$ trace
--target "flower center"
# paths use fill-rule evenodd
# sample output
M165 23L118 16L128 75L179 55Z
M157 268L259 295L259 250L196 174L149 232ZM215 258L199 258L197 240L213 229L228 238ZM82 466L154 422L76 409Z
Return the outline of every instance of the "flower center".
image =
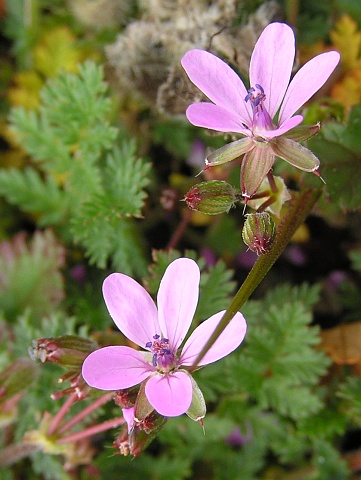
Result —
M175 367L175 356L171 351L169 347L169 340L166 338L162 338L157 334L153 336L154 340L146 343L145 347L149 349L153 353L152 362L152 366L159 368L163 372L168 372Z
M255 87L251 87L248 91L248 93L244 100L246 102L250 101L252 106L253 112L252 132L255 136L260 135L258 136L262 137L262 132L276 129L276 127L263 103L266 98L266 95L262 86L258 84L255 84Z
M262 86L256 83L255 87L256 88L252 87L248 90L248 95L244 98L245 102L250 101L252 104L253 109L254 109L259 106L266 97L264 90Z

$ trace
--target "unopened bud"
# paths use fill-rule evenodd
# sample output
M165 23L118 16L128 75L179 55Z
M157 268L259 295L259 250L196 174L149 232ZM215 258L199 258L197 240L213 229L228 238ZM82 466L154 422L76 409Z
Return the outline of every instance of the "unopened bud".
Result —
M93 351L97 348L96 343L91 340L72 335L63 336L54 338L43 338L33 342L32 347L29 348L30 357L34 360L39 359L44 363L45 362L55 363L64 367L65 368L74 370L80 368L85 358Z
M211 180L194 185L185 196L185 200L189 208L208 215L215 215L227 212L234 206L237 199L237 195L235 190L231 185L224 181L216 180Z
M276 233L276 229L274 221L270 215L266 211L261 213L256 213L247 215L242 232L242 237L245 244L254 252L258 255L267 254L270 250L274 241Z
M154 410L151 414L142 420L134 419L133 426L128 433L126 426L124 426L121 430L113 445L118 449L120 454L126 456L130 454L135 457L145 450L149 444L158 434L161 428L165 425L167 418L160 415Z

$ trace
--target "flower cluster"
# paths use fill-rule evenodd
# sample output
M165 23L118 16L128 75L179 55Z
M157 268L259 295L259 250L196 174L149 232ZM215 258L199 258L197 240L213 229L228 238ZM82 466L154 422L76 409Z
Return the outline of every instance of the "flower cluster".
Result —
M216 166L243 157L241 168L240 182L243 195L246 201L253 196L272 167L276 156L282 158L292 165L304 171L316 173L319 166L319 160L312 152L295 141L306 139L319 129L312 127L293 132L293 138L287 138L287 134L301 123L303 119L302 115L294 115L304 103L308 101L325 83L339 62L340 56L338 52L332 51L318 55L305 64L290 81L295 55L295 40L293 31L288 25L281 23L272 23L266 27L256 43L250 62L250 88L247 88L235 72L223 61L209 52L197 49L187 51L182 60L182 65L190 79L211 101L195 103L188 107L186 113L188 119L193 125L223 132L242 134L243 138L235 141L210 154L206 160L206 166Z

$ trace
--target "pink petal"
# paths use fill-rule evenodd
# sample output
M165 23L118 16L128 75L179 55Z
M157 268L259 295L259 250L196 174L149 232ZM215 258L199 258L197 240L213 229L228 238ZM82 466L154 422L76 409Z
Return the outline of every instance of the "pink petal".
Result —
M248 123L251 121L251 107L245 104L244 99L247 94L247 90L239 76L224 62L213 54L203 50L194 49L187 52L181 60L182 65L191 81L213 102L218 105L240 117L240 121Z
M293 78L287 90L280 112L280 123L282 123L289 118L323 86L339 62L340 57L339 53L335 51L324 53L313 58L302 67Z
M246 322L242 314L238 312L233 318L210 349L201 360L198 365L205 365L216 361L234 351L241 343L245 336L247 328ZM181 357L179 361L181 365L189 366L193 365L198 355L216 328L225 311L221 311L199 325L186 342L182 351Z
M287 120L278 128L274 130L269 130L262 132L257 132L257 136L258 135L268 140L271 140L276 137L283 135L300 124L303 120L303 116L301 115L297 115L293 117L292 117Z
M250 64L250 86L253 87L258 84L263 88L266 98L263 102L268 112L273 119L281 103L287 88L290 78L295 56L295 40L293 31L288 25L281 23L270 23L264 30L258 40L253 51Z
M109 312L115 323L119 329L125 336L138 345L144 348L147 342L152 341L154 335L160 333L157 316L157 310L153 300L145 289L138 283L129 276L119 273L113 273L104 280L103 287L103 295Z
M82 374L84 379L89 386L104 390L117 390L131 387L140 383L148 377L154 368L146 362L141 353L129 347L123 346L110 346L99 349L93 352L84 360L82 368Z
M189 329L191 323L198 303L199 291L200 273L199 268L195 261L187 258L179 258L171 263L166 270L159 287L157 300L158 306L159 323L161 327L161 331L164 337L169 339L170 351L174 352L182 342Z
M130 432L134 425L134 417L135 407L131 407L129 408L123 408L122 411L125 422L126 421L128 428L128 433Z
M190 407L192 399L192 385L190 376L185 371L177 371L177 372L164 375L157 374L149 378L145 387L145 393L150 403L159 414L168 417L178 416L184 414Z
M249 131L242 126L240 117L235 113L227 110L219 106L209 102L198 102L200 103L195 103L189 106L186 111L186 115L189 122L196 126L218 131L221 132L230 132L241 133L245 135L249 134Z

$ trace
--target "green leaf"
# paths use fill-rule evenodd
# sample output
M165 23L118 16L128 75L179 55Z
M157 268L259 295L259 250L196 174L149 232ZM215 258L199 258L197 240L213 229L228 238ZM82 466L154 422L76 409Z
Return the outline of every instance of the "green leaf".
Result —
M348 377L345 382L341 387L337 395L343 400L344 410L348 418L350 418L359 428L361 425L361 379L356 377Z
M0 297L0 305L6 317L9 321L29 307L34 317L40 317L50 313L64 299L63 279L59 271L64 262L64 249L50 230L43 232L36 232L28 243L24 234L19 234L10 242L3 242L0 246L0 270L2 274Z
M314 480L350 480L350 473L345 460L342 460L338 451L328 442L322 439L314 439L313 444L314 452L312 462L317 470L318 474L314 476Z
M224 262L220 260L213 266L208 267L207 270L202 270L200 289L200 296L197 311L197 318L203 320L218 312L227 308L231 299L231 294L235 291L236 283L232 279L234 271L228 270Z
M56 225L62 222L67 216L67 197L54 180L52 176L48 175L43 179L38 171L33 168L29 167L24 170L10 169L0 170L0 194L4 196L9 203L16 205L26 212L36 215L40 226L52 225Z
M318 156L321 161L320 172L326 183L327 193L329 199L343 209L357 209L361 204L361 189L359 188L361 180L361 138L359 134L359 130L361 123L361 106L356 106L351 111L348 121L346 125L333 122L326 124L321 131L321 134L309 142L310 149Z
M282 284L274 288L268 292L262 301L262 305L266 310L272 306L281 307L285 304L285 299L290 303L298 302L302 303L305 309L313 307L319 299L320 291L320 285L311 285L305 282L299 285Z
M325 373L330 361L324 354L313 347L320 342L317 327L309 327L312 317L303 304L301 300L310 306L316 301L318 288L303 286L293 289L285 286L270 292L264 301L248 302L242 310L248 324L248 331L244 343L236 354L231 356L233 374L240 377L242 390L255 399L265 410L270 408L282 415L298 420L316 412L323 406L321 400L314 391L313 387Z
M136 157L136 146L134 141L123 141L121 148L115 148L113 152L107 156L106 165L104 172L104 186L107 198L111 208L118 218L123 217L140 217L144 202L147 195L144 189L148 185L149 181L150 164Z
M353 251L349 252L349 257L352 263L352 269L361 272L361 251L359 250L351 250Z
M107 261L111 256L113 266L124 273L131 275L135 273L140 274L145 274L145 261L139 232L130 218L140 216L146 195L144 188L148 183L148 175L151 165L135 157L135 143L124 141L121 149L115 149L113 154L108 154L103 172L102 193L92 195L91 200L81 205L72 220L72 230L75 240L86 248L86 253L90 258L90 262L95 264L100 268L105 268Z

